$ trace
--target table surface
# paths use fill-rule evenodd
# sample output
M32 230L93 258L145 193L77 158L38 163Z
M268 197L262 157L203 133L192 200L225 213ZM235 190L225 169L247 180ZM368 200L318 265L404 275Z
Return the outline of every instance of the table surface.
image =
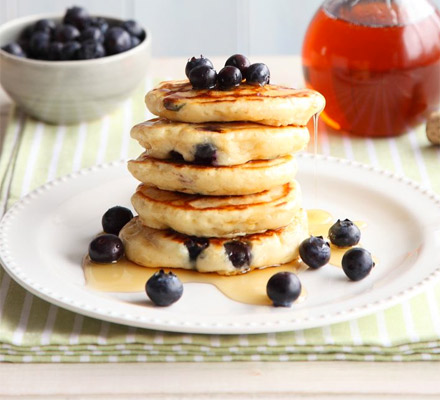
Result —
M391 399L440 398L439 363L433 362L382 363L378 362L312 362L293 362L263 363L259 362L213 363L78 364L0 364L0 400L13 397L55 399L63 398L76 399L138 399L148 395L148 399L268 399L312 398L317 399L351 399L384 398ZM258 57L270 66L272 77L283 77L276 82L299 86L302 82L299 56ZM182 58L162 58L152 60L151 76L181 77L186 60ZM4 133L11 102L7 95L0 88L0 142ZM214 65L221 65L223 58L213 58Z

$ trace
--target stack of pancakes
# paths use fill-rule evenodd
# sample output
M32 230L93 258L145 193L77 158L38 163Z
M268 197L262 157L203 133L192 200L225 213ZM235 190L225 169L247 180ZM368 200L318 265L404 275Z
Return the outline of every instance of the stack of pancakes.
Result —
M127 258L143 266L180 268L231 275L288 262L298 257L298 246L307 235L307 217L303 208L299 184L294 179L298 168L293 153L303 149L308 144L309 134L305 126L311 117L323 109L325 102L320 94L309 89L299 90L273 85L258 86L245 84L228 91L210 90L194 90L188 81L173 81L162 83L145 96L148 110L160 117L134 126L130 134L147 150L136 160L129 161L128 168L135 178L142 182L132 197L132 203L138 214L119 234L124 243Z

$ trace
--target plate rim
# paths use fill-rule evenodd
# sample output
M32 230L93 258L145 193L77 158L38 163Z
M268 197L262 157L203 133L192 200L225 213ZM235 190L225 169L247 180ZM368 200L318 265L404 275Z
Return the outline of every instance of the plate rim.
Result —
M251 334L299 330L341 322L360 317L388 308L416 295L440 278L440 263L425 277L413 285L381 299L365 304L336 312L326 316L300 318L301 325L296 327L291 325L299 322L294 318L272 321L252 322L244 321L240 323L220 324L192 323L188 325L165 319L149 318L135 318L125 313L120 314L97 307L93 307L56 293L44 287L28 278L15 263L13 256L7 246L8 241L4 240L15 217L24 208L36 198L59 184L110 168L119 168L126 164L126 160L118 160L81 169L52 180L35 189L14 203L0 220L0 261L5 271L19 284L34 295L63 308L80 314L106 321L143 328L185 333L230 334ZM403 175L353 160L318 154L306 153L298 153L296 157L331 163L340 164L365 170L394 180L409 187L430 200L440 210L440 196L433 191Z

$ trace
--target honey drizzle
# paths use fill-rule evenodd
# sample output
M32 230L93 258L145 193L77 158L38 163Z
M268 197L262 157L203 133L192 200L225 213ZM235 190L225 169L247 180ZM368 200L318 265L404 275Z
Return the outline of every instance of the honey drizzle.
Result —
M133 292L144 291L146 281L156 272L162 269L166 272L173 271L183 283L199 283L212 284L225 295L231 299L243 303L255 305L271 305L270 301L266 294L266 284L270 277L277 272L288 271L298 274L307 268L303 263L298 260L281 266L255 270L249 273L231 276L225 276L214 273L202 273L191 270L142 267L128 260L124 257L115 264L101 264L93 263L87 255L82 262L87 285L95 290L111 292ZM306 294L304 287L296 302L304 301Z
M277 272L288 271L298 274L307 269L306 265L299 260L295 260L289 263L279 266L256 270L243 274L231 276L225 276L214 273L202 273L192 270L176 269L172 270L183 283L202 283L214 285L218 290L231 299L243 303L255 305L271 305L270 301L266 294L266 285L269 278ZM163 269L168 273L171 269L143 267L132 262L124 257L116 263L110 264L103 264L93 263L87 255L83 260L83 268L87 286L99 291L110 292L135 292L144 291L146 281L156 272ZM333 215L323 210L313 209L307 211L309 224L309 231L310 235L327 237L328 230L334 221ZM330 264L341 267L341 258L348 248L339 248L332 245L332 253ZM301 294L296 303L303 301L307 295L303 286ZM356 224L361 229L367 225L363 222L357 220Z

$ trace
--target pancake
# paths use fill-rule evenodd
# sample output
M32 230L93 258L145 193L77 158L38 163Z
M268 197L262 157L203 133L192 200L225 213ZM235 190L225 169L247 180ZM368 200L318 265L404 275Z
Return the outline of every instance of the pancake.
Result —
M202 272L215 272L228 275L246 272L253 269L282 264L298 258L298 246L307 236L307 218L304 210L299 210L291 224L285 227L278 229L232 239L222 238L197 238L184 235L168 230L157 230L144 226L138 217L133 218L120 232L120 236L124 244L126 257L137 264L147 267L181 268L195 270Z
M220 237L248 234L286 226L291 222L301 205L301 194L298 183L294 181L260 193L241 196L214 196L192 195L161 190L152 186L140 185L131 199L133 205L144 225L157 229L171 229L184 234L197 236Z
M191 124L156 118L136 125L131 129L131 136L139 142L141 146L145 148L150 156L157 159L168 159L173 152L179 154L186 162L195 162L197 150L208 143L215 149L215 158L213 165L219 166L243 164L251 160L273 159L280 156L297 152L305 148L309 140L309 133L306 127L297 126L273 127L250 122L218 122L199 124Z
M196 123L219 121L250 121L273 126L300 125L304 127L313 115L323 110L325 103L324 97L319 93L310 89L295 89L269 84L264 86L244 84L230 90L194 90L188 79L179 81L168 81L160 83L156 88L147 93L145 100L148 109L155 115L177 121Z
M154 159L143 153L139 158L128 162L128 169L136 179L150 186L155 186L162 190L175 191L192 194L215 195L243 195L261 192L292 181L295 177L297 170L297 164L294 156L288 155L271 160L250 161L240 165L216 167Z

